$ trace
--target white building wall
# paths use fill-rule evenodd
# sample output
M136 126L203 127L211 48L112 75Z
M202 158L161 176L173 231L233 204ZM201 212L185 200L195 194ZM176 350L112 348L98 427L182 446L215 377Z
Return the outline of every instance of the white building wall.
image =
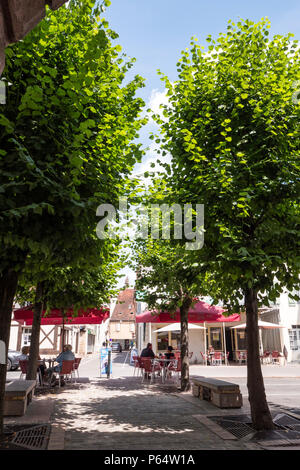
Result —
M205 330L189 330L189 353L193 352L192 358L190 359L190 363L202 363L202 359L201 352L205 353L205 345L204 341L205 335Z
M54 341L54 338L55 326L47 325L43 325L41 326L40 337L40 349L51 349L56 347L56 344L53 345Z
M300 303L291 304L289 301L289 297L287 293L281 294L280 298L279 307L281 324L286 327L282 329L281 333L282 343L282 347L286 347L288 354L288 362L300 362ZM290 338L290 332L296 331L292 329L292 325L297 326L298 324L298 328L296 332L297 339L294 343L294 348L291 347Z
M14 321L12 321L11 324L10 332L9 349L13 350L17 350L18 335L19 327L19 323Z
M103 343L104 342L108 339L108 335L109 319L106 320L106 321L99 325L97 325L96 338L95 348L95 352L99 352L101 347L102 347Z
M156 323L147 323L145 329L143 323L137 323L137 343L138 353L140 354L142 350L146 347L148 342L151 342L153 346L153 350L156 355L158 354L156 340L156 334L154 331L168 324ZM189 330L189 352L193 352L193 355L190 361L192 363L202 363L201 350L204 354L205 349L204 342L204 334L205 330ZM145 332L145 339L144 336L144 330Z

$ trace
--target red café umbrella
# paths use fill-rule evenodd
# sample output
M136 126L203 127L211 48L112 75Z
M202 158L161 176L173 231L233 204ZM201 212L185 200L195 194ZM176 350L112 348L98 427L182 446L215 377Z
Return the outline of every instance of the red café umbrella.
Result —
M78 313L71 308L67 309L64 313L64 315L60 309L52 309L47 315L45 310L41 320L41 325L60 325L64 323L69 325L92 324L100 324L108 318L109 318L110 312L108 308L98 308L80 309ZM33 309L32 305L27 307L19 308L14 310L14 320L24 324L27 326L31 326L33 322Z
M214 306L202 301L198 301L188 312L188 321L192 323L217 322L235 322L240 321L240 314L233 314L229 316L225 316L222 314L226 311L222 307ZM141 314L136 316L136 323L175 323L180 321L180 310L178 309L173 315L167 312L163 312L155 314L155 312L146 311Z

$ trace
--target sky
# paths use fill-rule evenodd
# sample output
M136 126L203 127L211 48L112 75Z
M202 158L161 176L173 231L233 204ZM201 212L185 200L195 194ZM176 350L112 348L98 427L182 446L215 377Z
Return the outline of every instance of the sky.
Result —
M182 50L189 46L190 40L193 36L197 38L200 45L206 46L206 37L210 34L215 38L222 32L226 32L228 20L237 21L241 18L257 22L264 17L268 17L271 22L270 35L293 33L296 39L300 40L300 0L253 0L249 1L233 0L171 0L113 0L103 16L108 20L110 26L119 36L117 43L121 45L125 54L136 59L135 65L131 71L133 75L138 74L144 77L146 86L139 93L148 107L158 109L159 104L164 98L164 85L157 73L158 68L172 81L177 79L176 66ZM142 173L150 168L151 162L155 161L156 157L152 147L145 156L143 162L135 167L135 173ZM141 131L140 140L146 148L153 142L148 139L149 132L155 130L154 124L150 123ZM134 282L135 276L131 270L127 268L121 273L129 276L130 283ZM124 285L125 276L118 285Z

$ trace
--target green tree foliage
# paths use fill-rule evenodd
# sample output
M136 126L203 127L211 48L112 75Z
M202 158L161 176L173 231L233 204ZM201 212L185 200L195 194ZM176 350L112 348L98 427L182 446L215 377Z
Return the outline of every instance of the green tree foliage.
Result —
M142 194L140 201L145 204L151 218L151 205L170 206L170 239L162 239L162 229L167 228L162 214L158 212L159 237L155 239L151 231L147 239L137 238L132 245L132 265L137 273L136 289L139 293L139 299L147 303L148 307L155 312L169 311L171 316L179 309L181 322L181 391L190 389L189 373L188 311L197 297L206 295L206 278L207 274L204 268L202 273L199 263L191 263L190 251L186 250L185 240L178 240L174 238L174 228L177 222L183 232L183 224L175 221L171 206L174 201L173 195L166 186L164 179L157 178L146 193Z
M124 265L116 244L110 243L109 247L110 249L109 253L101 252L96 266L71 266L59 268L49 268L48 272L40 273L38 280L44 284L42 299L44 309L49 312L52 308L65 309L73 307L75 317L79 309L84 308L84 309L98 307L109 304L111 297L117 294L116 286L119 275L118 273ZM21 305L28 303L34 304L36 297L36 290L35 285L38 279L35 272L33 276L31 271L24 270L20 278L16 297L16 301Z
M292 35L269 37L269 21L264 19L258 23L242 20L236 24L229 21L227 31L215 40L208 36L208 50L192 41L190 50L183 51L178 64L178 81L172 83L164 76L170 104L164 107L164 119L156 118L162 128L162 149L172 154L172 164L166 167L170 175L168 182L177 202L201 203L205 205L205 245L192 259L205 263L217 287L212 293L216 301L223 300L227 306L236 310L246 306L248 347L248 385L253 424L258 428L273 427L266 401L259 359L257 317L259 304L267 305L285 289L299 288L299 143L300 135L299 128L300 106L292 100L294 85L300 76L300 55L299 42L292 40Z
M26 264L31 266L37 282L42 281L38 274L52 267L74 267L97 264L97 259L104 251L95 240L96 216L96 207L104 202L115 204L126 185L127 178L135 162L141 160L142 152L139 144L132 143L145 120L140 116L144 102L135 96L138 89L143 86L143 79L138 76L125 83L126 74L133 64L133 60L128 60L121 52L121 46L113 44L118 35L110 30L106 21L100 15L101 9L95 0L71 0L68 5L55 12L48 11L47 17L23 40L7 48L7 61L3 76L8 86L7 103L0 110L0 241L1 245L0 268L0 339L8 343L12 305L19 278ZM1 365L1 384L0 403L3 397L6 369Z

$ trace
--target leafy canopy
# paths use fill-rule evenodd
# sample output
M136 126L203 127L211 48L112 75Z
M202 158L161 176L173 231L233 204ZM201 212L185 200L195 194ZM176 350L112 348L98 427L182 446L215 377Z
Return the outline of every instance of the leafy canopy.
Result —
M259 301L265 304L275 299L285 288L291 291L299 285L299 134L300 105L293 102L294 85L300 77L300 50L298 41L292 40L292 35L269 37L270 22L264 19L257 24L248 20L242 20L236 24L229 21L226 34L221 33L216 40L208 36L208 50L198 45L196 39L192 40L190 50L184 50L178 63L178 79L174 84L165 76L161 76L166 86L169 104L163 107L163 120L159 115L155 116L161 130L161 150L172 155L171 164L167 165L167 182L177 203L201 203L205 205L205 244L202 250L191 254L191 264L198 262L200 267L205 263L215 286L214 293L215 300L221 299L238 309L246 289L253 289L259 293Z

